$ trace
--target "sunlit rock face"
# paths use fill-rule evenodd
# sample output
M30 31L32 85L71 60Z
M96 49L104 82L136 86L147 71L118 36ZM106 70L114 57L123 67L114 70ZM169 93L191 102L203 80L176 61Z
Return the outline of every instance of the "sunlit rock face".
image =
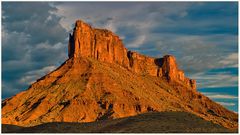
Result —
M149 75L153 76L164 77L170 81L180 81L185 84L194 89L196 89L196 81L191 79L186 78L183 71L178 69L175 57L170 55L167 55L162 58L156 58L150 57L140 54L136 52L128 51L124 46L121 39L116 35L109 30L92 28L90 25L80 20L76 20L75 27L73 33L69 35L69 42L68 49L69 47L68 54L69 58L88 57L90 57L98 60L104 62L112 63L116 63L133 71L139 74Z
M95 29L93 28L89 25L79 20L77 22L76 20L74 31L72 37L70 34L69 45L69 58L74 57L91 57L97 59L97 60L112 63L114 62L124 66L128 66L127 50L123 45L123 44L119 37L111 32L107 30L99 29Z

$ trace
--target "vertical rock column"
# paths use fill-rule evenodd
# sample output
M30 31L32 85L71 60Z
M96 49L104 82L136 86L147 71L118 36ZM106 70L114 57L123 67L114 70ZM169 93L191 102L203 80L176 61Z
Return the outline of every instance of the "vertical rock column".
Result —
M192 89L196 89L196 80L190 79L185 77L184 72L181 70L179 70L177 65L175 57L170 55L167 55L163 57L162 70L163 76L165 77L170 81L179 81L192 88Z
M163 57L163 61L162 70L163 76L167 77L168 80L176 80L177 78L178 71L176 62L175 57L170 55L167 55Z
M92 55L92 48L93 34L91 26L79 20L77 21L76 21L74 30L73 34L74 42L74 57L78 57L80 56L87 57L91 57Z

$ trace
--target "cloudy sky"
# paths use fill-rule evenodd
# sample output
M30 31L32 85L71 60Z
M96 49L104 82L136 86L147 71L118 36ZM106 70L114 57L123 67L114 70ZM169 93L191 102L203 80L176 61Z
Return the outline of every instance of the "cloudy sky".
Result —
M238 99L238 6L237 2L151 2L103 2L40 2L2 2L2 99L12 96L20 91L24 90L34 81L57 67L67 59L67 51L68 33L72 31L75 20L81 19L89 23L95 27L106 28L116 33L122 38L125 45L128 49L137 51L144 54L156 57L161 57L166 54L171 54L176 56L179 67L184 70L187 76L197 80L199 90L212 99L237 113Z

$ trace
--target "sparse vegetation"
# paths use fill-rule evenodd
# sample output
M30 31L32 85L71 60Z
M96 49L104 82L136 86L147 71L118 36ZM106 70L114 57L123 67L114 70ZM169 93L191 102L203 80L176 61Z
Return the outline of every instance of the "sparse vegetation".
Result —
M162 113L155 112L143 114L136 116L111 120L111 119L106 120L105 117L108 117L108 115L111 115L111 109L103 115L99 121L88 123L63 123L65 122L59 123L56 122L52 123L48 123L33 127L25 128L12 125L2 125L2 132L5 133L233 133L233 132L237 133L237 130L229 130L225 128L215 124L211 122L206 121L201 118L189 113L183 112L160 112Z

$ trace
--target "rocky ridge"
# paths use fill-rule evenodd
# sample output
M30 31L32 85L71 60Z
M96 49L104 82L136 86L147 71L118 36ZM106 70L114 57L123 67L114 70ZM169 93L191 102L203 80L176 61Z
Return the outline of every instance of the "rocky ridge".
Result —
M99 61L111 63L116 63L135 72L134 73L152 75L150 76L164 77L171 81L179 81L185 84L194 89L196 89L196 81L192 79L185 77L184 72L178 68L175 57L170 55L167 55L162 58L154 58L143 55L132 51L128 51L124 46L120 38L112 32L107 30L97 29L92 28L91 26L80 20L75 22L75 27L73 33L69 35L69 43L68 47L69 49L68 54L69 58L86 57L90 57L98 60Z

